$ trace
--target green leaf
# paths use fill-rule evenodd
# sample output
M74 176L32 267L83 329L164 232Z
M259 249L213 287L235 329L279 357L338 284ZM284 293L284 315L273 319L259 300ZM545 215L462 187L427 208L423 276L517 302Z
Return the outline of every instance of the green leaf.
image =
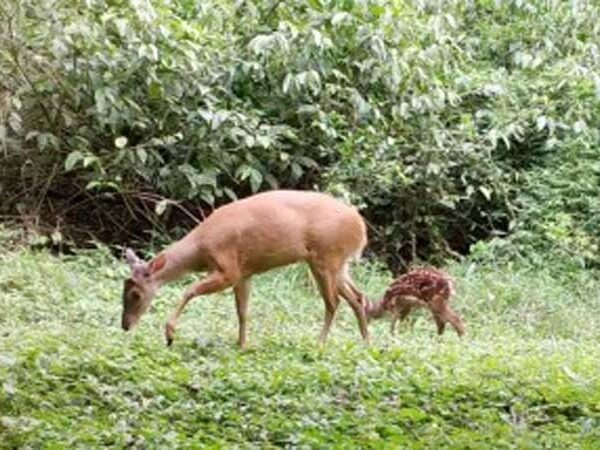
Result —
M295 179L298 179L303 175L304 171L301 166L298 163L294 162L291 165L292 172Z
M204 202L205 200L205 202L210 205L214 205L214 203L215 199L213 194L209 192L203 192L200 196Z
M104 91L102 90L97 90L94 94L95 104L99 114L103 114L106 112L107 108L107 99Z
M10 127L14 132L18 134L21 132L22 128L22 119L20 115L15 112L11 112L9 115L8 119L8 123Z
M162 88L161 84L155 81L152 81L149 86L148 89L148 95L150 99L155 100L162 98Z
M226 187L224 187L223 190L226 195L233 201L237 200L238 198L236 194L230 189Z
M169 202L167 199L163 199L155 204L155 213L159 216L160 216L165 212Z
M244 164L239 167L238 168L235 173L235 175L238 180L243 181L250 176L252 169L250 166Z
M93 164L95 164L99 162L98 158L94 155L85 155L83 159L83 167L86 168Z
M28 141L33 139L37 137L40 133L36 130L31 130L33 131L28 132L25 138L25 141ZM2 137L0 133L0 135L0 140Z
M258 146L262 148L267 149L271 147L272 142L271 137L267 136L260 135L256 137L256 142Z
M92 190L96 188L102 187L102 182L101 182L97 180L94 180L87 183L86 188L86 190Z
M312 8L318 11L321 11L322 9L322 5L321 0L308 0L308 2L311 7Z
M120 149L124 148L127 144L128 143L128 139L126 137L122 136L116 138L114 143L116 148Z
M479 189L479 190L484 196L488 201L491 200L492 192L491 190L484 186L480 186Z
M261 173L257 170L253 168L251 168L249 172L250 172L250 183L252 191L253 192L258 192L259 189L262 184L263 181L263 177Z
M300 105L302 106L298 107L297 112L300 115L308 115L306 116L318 114L320 110L317 106L313 105Z
M300 164L306 167L317 168L319 167L318 163L314 160L310 158L304 156L300 156L296 158L296 159Z
M84 157L82 153L79 151L75 150L70 153L67 157L65 161L65 170L68 171L72 170L76 164L80 161L82 161Z
M339 12L334 14L331 20L332 26L337 27L343 24L348 24L352 22L352 17L349 13L345 12Z
M542 130L547 126L547 118L544 116L539 116L536 121L537 129L541 131Z
M142 164L146 164L146 163L148 159L148 155L147 151L143 148L139 148L137 149L136 150L136 154L139 160Z
M288 73L285 77L282 86L282 90L284 94L287 94L290 90L292 86L294 79L294 75L290 73Z

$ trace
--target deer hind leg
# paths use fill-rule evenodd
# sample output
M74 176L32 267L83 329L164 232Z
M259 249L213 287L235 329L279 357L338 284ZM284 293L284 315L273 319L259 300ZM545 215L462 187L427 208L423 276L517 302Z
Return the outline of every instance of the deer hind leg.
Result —
M247 343L246 334L247 317L249 296L250 294L250 279L246 278L239 281L234 287L234 291L239 328L238 337L238 344L241 349L245 348Z
M357 319L362 338L365 342L369 343L369 336L364 302L365 300L364 296L358 289L351 278L349 273L347 261L337 276L337 289L340 295L346 300L353 310Z
M312 273L325 304L325 317L322 329L319 338L319 342L322 346L326 340L330 330L339 302L334 284L334 277L332 273L326 269L320 267L315 264L311 264L310 267Z
M222 272L215 271L210 273L203 279L193 284L186 290L182 299L178 304L175 310L168 319L165 330L167 345L171 345L173 341L173 337L179 320L182 313L189 301L196 297L217 292L227 288L233 284L232 279Z

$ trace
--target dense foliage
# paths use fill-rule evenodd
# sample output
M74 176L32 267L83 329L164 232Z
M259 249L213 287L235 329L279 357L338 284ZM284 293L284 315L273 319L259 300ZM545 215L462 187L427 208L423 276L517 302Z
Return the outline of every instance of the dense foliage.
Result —
M0 32L0 136L3 198L0 214L37 215L45 205L62 221L88 222L100 211L135 216L131 199L154 200L156 216L175 209L168 199L194 206L214 204L259 190L278 186L326 189L360 204L372 226L373 247L395 265L412 258L467 251L476 240L512 232L512 241L498 241L493 248L526 255L529 249L553 249L586 265L597 260L600 219L598 141L600 82L600 10L593 2L552 0L404 0L191 1L187 0L25 0L0 6L3 26ZM155 225L162 219L143 211Z
M237 351L235 309L230 292L199 299L186 310L174 347L165 348L162 325L185 286L181 283L164 289L138 329L125 334L119 327L120 291L127 268L103 251L88 252L74 257L52 257L47 252L10 251L0 242L0 414L0 448L206 448L302 448L553 448L596 449L600 444L600 379L598 375L600 324L599 283L591 271L555 274L506 267L493 270L470 263L449 268L457 280L458 294L452 303L467 322L468 334L462 341L450 330L440 339L435 334L435 325L428 315L415 313L413 326L403 323L397 336L390 336L388 323L372 323L373 345L363 348L352 309L341 307L326 348L321 352L315 343L323 319L322 304L307 272L296 268L272 273L255 280L250 311L249 352ZM380 295L389 279L361 264L356 281L372 295Z

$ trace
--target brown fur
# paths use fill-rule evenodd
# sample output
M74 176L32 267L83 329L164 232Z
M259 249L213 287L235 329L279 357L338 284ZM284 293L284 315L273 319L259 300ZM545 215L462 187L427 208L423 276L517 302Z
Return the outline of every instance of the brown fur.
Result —
M369 303L366 308L368 317L373 320L389 314L392 318L391 331L394 332L396 321L405 319L414 308L426 308L431 311L440 335L444 332L446 322L450 323L461 337L464 333L465 329L463 321L452 309L449 305L449 301L454 292L453 281L449 275L439 270L433 269L415 269L395 279L390 285L379 302L373 304Z
M325 320L320 337L321 342L325 341L341 297L347 301L355 312L363 338L368 341L367 323L364 309L361 303L362 295L355 286L348 272L349 261L354 257L359 256L367 242L366 227L362 218L356 209L324 194L304 191L272 191L252 196L221 207L183 238L170 246L149 263L142 261L129 249L126 254L132 269L132 276L125 286L123 295L124 305L122 323L126 330L134 326L148 308L153 297L161 286L180 277L186 272L207 271L205 277L188 288L166 325L166 342L171 343L181 314L190 299L233 287L239 324L239 346L246 345L246 321L251 277L255 274L298 262L308 263L325 303Z

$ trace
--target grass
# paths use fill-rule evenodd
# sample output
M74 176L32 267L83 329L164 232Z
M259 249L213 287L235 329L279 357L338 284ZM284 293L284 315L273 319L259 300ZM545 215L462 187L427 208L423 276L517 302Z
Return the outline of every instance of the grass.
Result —
M535 272L511 267L493 268L466 263L447 268L457 277L458 295L453 304L468 324L468 336L461 340L450 330L440 339L435 336L435 324L424 314L416 314L412 326L403 323L397 336L390 336L387 322L372 323L373 344L367 349L360 343L359 332L349 306L341 307L327 347L320 351L316 343L324 308L305 270L292 267L257 278L252 289L249 351L239 352L235 345L237 326L231 292L196 300L187 308L172 349L164 347L163 322L181 292L184 282L165 288L138 329L126 334L119 329L121 285L128 270L102 249L59 258L46 253L4 248L0 253L0 448L89 448L102 446L144 448L300 447L305 448L598 448L600 444L600 352L599 283L593 272ZM380 294L388 282L387 275L365 263L355 271L359 283L370 295Z

